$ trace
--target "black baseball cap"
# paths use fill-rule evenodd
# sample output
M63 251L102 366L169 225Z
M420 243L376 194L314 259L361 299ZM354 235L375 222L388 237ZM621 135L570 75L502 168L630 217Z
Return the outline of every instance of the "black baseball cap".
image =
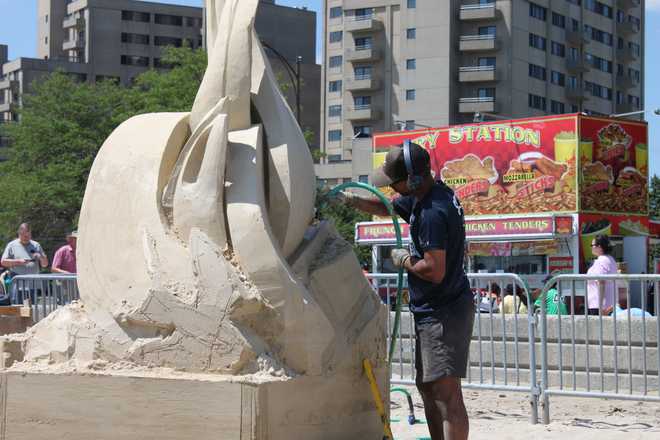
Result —
M384 162L382 166L372 172L371 178L373 186L380 187L384 187L408 179L408 174L404 157L403 147L393 147L387 154ZM425 173L430 172L430 158L429 154L424 148L417 144L411 142L410 147L411 161L415 174L423 176Z

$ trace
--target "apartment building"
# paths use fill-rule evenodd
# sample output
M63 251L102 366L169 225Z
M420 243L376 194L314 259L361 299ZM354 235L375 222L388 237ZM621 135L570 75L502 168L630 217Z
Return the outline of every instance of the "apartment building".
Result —
M557 113L585 112L593 114L627 113L643 108L644 77L644 0L324 0L325 30L321 120L323 162L317 166L317 178L330 183L346 180L366 180L371 168L371 133L471 122L476 118L515 118Z
M32 81L56 70L62 70L83 81L94 82L105 79L115 79L124 85L130 85L135 77L147 69L166 69L161 60L163 49L168 46L199 48L203 46L203 8L130 0L38 0L37 58L22 58L9 62L0 63L0 96L5 95L5 101L0 100L0 119L15 120L15 109L21 105L20 95L28 91ZM302 81L301 94L303 112L301 118L303 126L319 134L320 67L316 63L316 14L312 11L278 5L272 0L262 0L259 6L255 24L257 32L270 48L267 52L276 73L285 83L289 78L285 68L286 62L294 68L299 57ZM293 87L289 87L286 96L295 112L295 93Z

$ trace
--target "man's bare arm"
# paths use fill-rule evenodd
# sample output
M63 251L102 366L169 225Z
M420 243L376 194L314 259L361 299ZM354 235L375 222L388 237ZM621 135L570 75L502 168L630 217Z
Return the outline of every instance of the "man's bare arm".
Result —
M22 266L26 265L26 260L23 259L3 259L0 261L0 265L1 265L6 268L10 268L18 266Z
M352 196L349 200L349 204L355 208L361 211L374 215L381 216L385 216L390 215L386 207L379 199L359 196L352 194Z
M441 283L445 276L446 270L446 250L433 250L424 252L424 259L411 258L406 261L405 268L419 277L427 281L437 284Z

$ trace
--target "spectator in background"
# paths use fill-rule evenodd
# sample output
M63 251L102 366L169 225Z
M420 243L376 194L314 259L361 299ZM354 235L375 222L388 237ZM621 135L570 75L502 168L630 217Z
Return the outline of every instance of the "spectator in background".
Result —
M532 295L535 300L533 306L533 310L540 310L544 301L546 305L546 315L567 315L568 311L566 305L563 301L557 289L557 283L554 283L546 293L545 297L541 297L542 289L535 289L532 293ZM544 281L544 285L553 277L549 275Z
M66 235L67 244L59 248L56 252L53 259L52 268L52 273L73 274L77 273L76 260L77 231L73 231Z
M593 315L606 314L606 310L614 306L616 291L614 281L588 281L587 286L587 293L588 311L589 315ZM616 262L610 254L612 250L608 235L597 235L592 241L591 250L596 259L588 270L586 275L604 275L617 274L618 270Z
M32 240L31 231L29 224L24 223L19 226L18 233L18 238L10 242L6 247L0 261L0 265L10 270L12 275L24 275L39 274L40 268L44 268L48 266L48 259L40 244Z
M508 285L505 291L505 295L502 301L501 309L503 314L527 314L528 310L525 303L526 301L523 295L522 289L515 285L515 295L514 292L514 285Z

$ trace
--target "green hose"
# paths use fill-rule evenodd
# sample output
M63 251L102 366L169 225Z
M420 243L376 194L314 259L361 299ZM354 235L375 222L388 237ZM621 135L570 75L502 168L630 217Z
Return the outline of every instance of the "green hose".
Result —
M400 226L392 205L388 199L376 188L368 184L356 182L347 182L333 188L328 194L328 198L347 188L351 187L360 188L368 191L377 196L379 200L383 203L392 219L395 231L396 241L397 247L403 248L402 236ZM396 340L400 323L401 308L403 288L403 268L399 268L397 282L397 291L395 309L395 318L391 336L390 345L388 355L388 361L390 368L391 366Z

